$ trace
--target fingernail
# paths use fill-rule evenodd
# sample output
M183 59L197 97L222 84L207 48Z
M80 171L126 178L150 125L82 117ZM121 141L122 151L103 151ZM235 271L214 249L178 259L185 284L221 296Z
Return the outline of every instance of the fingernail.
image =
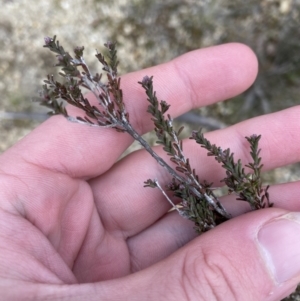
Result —
M289 213L264 225L260 230L258 234L258 241L267 266L272 275L277 283L282 283L296 276L300 275L300 213Z

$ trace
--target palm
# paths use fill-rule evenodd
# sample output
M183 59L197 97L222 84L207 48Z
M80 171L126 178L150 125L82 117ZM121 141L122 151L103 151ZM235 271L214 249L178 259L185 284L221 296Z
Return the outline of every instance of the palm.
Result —
M158 191L143 189L143 181L149 178L156 177L161 171L153 159L141 152L115 164L120 155L132 141L126 134L121 134L109 129L95 129L69 123L61 117L53 117L0 157L1 177L1 216L0 220L5 231L1 231L1 255L4 265L0 272L4 278L16 277L28 281L50 283L62 283L87 282L114 278L126 275L133 271L144 268L165 257L194 236L191 224L174 214L165 215L169 208ZM137 131L144 132L152 128L150 120L145 118L147 104L142 89L137 90L137 82L147 74L161 77L161 73L172 75L168 88L174 86L174 92L164 89L164 83L156 85L160 97L167 100L172 106L171 114L175 116L194 107L193 98L198 88L196 80L193 86L186 87L177 71L176 63L128 75L123 78L123 84L126 88L125 95L131 101L125 101L133 123ZM237 88L233 85L226 95L222 89L209 96L203 104L229 97L244 90L244 84ZM182 57L187 72L192 72L195 67L193 61ZM180 96L186 94L186 90L191 92L191 101ZM171 219L179 220L175 229L174 223L167 221ZM203 56L211 56L210 51L203 50ZM203 68L209 70L205 65L210 63L203 59ZM199 73L199 81L206 79Z
M143 254L139 241L143 240L143 245L148 248L150 244L146 235L146 240L140 233L162 215L162 211L158 213L143 214L143 208L148 206L143 200L138 205L141 211L136 213L136 208L127 208L131 197L128 183L118 183L114 173L123 178L122 172L116 168L107 174L88 181L74 178L60 172L24 162L23 158L19 158L18 170L24 168L29 176L18 182L12 175L15 171L10 166L10 175L6 171L4 162L2 179L4 199L11 201L7 205L10 213L6 212L1 213L1 221L8 224L4 229L1 250L7 250L4 255L11 271L18 272L25 275L26 280L46 282L49 276L65 282L88 282L119 277L129 274L133 270L157 260L169 250L160 250L144 260L139 254ZM5 187L10 187L16 192L13 198L5 195ZM16 214L13 229L11 223L11 213ZM135 261L131 261L131 255L136 256ZM3 162L9 160L3 155ZM142 197L134 193L137 199ZM163 206L163 210L167 211L167 206ZM23 266L19 266L19 262L24 262ZM120 188L115 189L116 182ZM9 151L5 156L10 156ZM114 177L112 182L110 176Z
M81 156L84 150L87 157L89 149L85 148L88 141L81 143L74 150L67 142L62 148L65 152L50 156L44 154L52 154L56 146L54 142L65 134L63 129L59 134L52 132L52 138L43 140L41 134L53 129L58 122L64 123L66 133L75 126L59 117L54 117L7 153L2 156L2 185L3 199L9 211L3 213L2 221L8 225L8 230L3 232L4 239L1 240L1 250L7 250L4 255L11 271L17 272L29 281L48 282L50 274L54 281L73 282L90 282L114 278L126 275L133 271L147 266L165 257L189 239L190 235L180 236L178 232L172 231L172 224L167 223L165 228L157 227L155 223L164 224L164 219L159 220L169 209L166 202L151 202L152 197L161 196L156 192L149 194L144 192L142 182L156 165L149 164L147 172L142 167L137 175L133 172L137 165L126 162L131 158L114 164L123 149L119 148L114 156L112 151L97 145L101 154L100 158L83 158L79 164L70 160L68 168L61 164L68 159L68 151L74 156ZM40 140L41 149L37 147L30 153L22 153L21 149L25 148L35 140ZM76 131L83 131L82 137L92 129L79 126ZM125 143L130 140L127 135L118 133L120 139ZM15 215L16 222L10 230L11 213ZM6 186L15 193L6 195ZM190 227L189 221L182 220L181 224ZM20 155L11 162L11 156L15 156L15 151ZM166 219L179 218L175 215L168 215ZM102 157L108 157L108 152L111 160L102 161ZM165 241L166 237L172 238L170 244ZM157 231L162 233L153 237ZM146 155L143 165L148 160ZM127 179L130 174L134 179ZM145 156L141 153L134 156ZM144 256L146 249L148 256ZM18 265L23 262L23 266Z

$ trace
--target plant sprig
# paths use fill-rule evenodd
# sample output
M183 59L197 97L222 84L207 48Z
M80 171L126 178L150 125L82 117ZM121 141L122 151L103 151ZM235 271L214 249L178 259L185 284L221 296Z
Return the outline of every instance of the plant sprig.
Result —
M222 148L210 143L204 136L201 130L197 132L193 131L192 137L195 141L208 151L208 156L214 156L217 162L221 163L223 168L226 170L226 177L222 180L228 188L230 193L236 193L238 196L237 200L245 201L249 203L252 210L261 209L267 207L272 207L273 203L270 203L268 190L269 186L264 189L262 185L261 172L263 165L261 164L260 149L258 149L258 145L261 135L253 135L246 138L250 145L251 150L250 153L253 162L247 163L244 168L240 159L235 163L234 155L229 148L222 150ZM245 171L245 167L248 167L252 172L247 174Z
M153 77L145 76L139 83L145 91L149 103L147 112L151 114L155 133L159 143L170 158L170 164L161 158L133 127L130 122L124 101L121 86L121 79L118 75L118 63L116 44L110 41L104 44L108 51L107 57L97 51L96 56L107 78L104 82L102 74L92 75L83 57L84 47L75 47L73 56L64 50L55 37L46 37L44 47L55 53L58 61L56 66L61 68L60 75L64 78L63 82L55 80L53 76L48 76L38 99L41 104L51 109L50 115L61 114L70 121L98 127L110 127L120 132L126 132L142 145L145 149L171 176L170 182L166 185L166 189L171 192L171 196L165 191L156 179L144 181L145 187L154 187L159 189L173 207L184 217L194 222L196 231L200 233L209 230L224 221L230 219L230 215L213 192L212 184L204 180L200 180L194 168L191 167L190 161L184 154L182 141L179 137L183 127L178 130L174 129L172 117L167 112L171 106L163 100L159 101L153 86ZM253 172L246 174L240 160L236 163L232 152L228 149L224 151L220 148L210 143L200 131L192 133L192 138L203 147L208 150L208 155L214 156L226 171L226 177L223 181L228 187L230 192L234 192L238 195L238 199L248 202L253 210L272 205L269 201L268 187L263 189L261 179L261 170L262 166L258 146L260 136L252 136L247 138L251 148L250 155L254 161L245 166ZM83 112L83 116L70 116L64 106L64 102L76 107ZM83 89L91 91L97 100L98 105L91 104L88 99L84 96ZM179 198L179 205L175 205L171 198Z

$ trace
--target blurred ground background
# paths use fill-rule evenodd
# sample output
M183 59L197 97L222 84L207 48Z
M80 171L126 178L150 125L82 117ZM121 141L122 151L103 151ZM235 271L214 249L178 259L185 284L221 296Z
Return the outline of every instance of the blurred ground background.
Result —
M0 110L0 153L24 136L45 119L46 110L31 102L31 97L36 96L46 74L55 73L53 56L43 48L43 37L56 34L66 49L72 49L76 46L85 46L85 58L95 71L97 67L94 57L95 49L101 50L104 42L115 39L118 43L119 55L121 59L120 72L124 73L164 62L193 49L229 42L241 42L250 46L258 56L260 64L259 76L253 86L241 96L219 104L197 110L182 118L187 124L187 128L197 128L201 125L210 130L223 125L229 125L248 118L280 110L300 103L300 0L172 0L157 1L129 0L56 0L50 1L0 0L0 91L1 95ZM286 182L300 179L299 164L292 165L264 175L267 182ZM288 300L300 300L299 295L293 294Z

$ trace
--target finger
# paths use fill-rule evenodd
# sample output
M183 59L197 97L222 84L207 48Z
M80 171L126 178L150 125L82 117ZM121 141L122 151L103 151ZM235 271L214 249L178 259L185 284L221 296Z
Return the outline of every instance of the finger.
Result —
M298 162L300 158L300 147L299 120L300 106L296 106L291 108L274 113L250 119L224 129L208 133L206 136L208 140L224 149L229 148L234 155L236 163L239 158L244 165L253 161L250 155L250 146L245 138L254 134L262 136L259 142L259 147L261 151L259 155L262 159L263 171L267 171L290 164ZM207 157L207 151L203 149L199 149L199 145L192 140L188 140L186 145L195 166L199 166L199 172L201 177L205 174L209 180L218 185L219 181L225 176L225 172L221 165L217 163L213 157ZM203 156L207 158L203 161Z
M154 76L154 85L159 97L171 104L170 114L175 117L193 108L229 98L240 93L249 87L253 82L257 72L257 62L255 56L249 48L240 44L228 44L194 51L186 54L170 62L151 68L126 75L122 77L122 86L124 90L125 102L133 125L141 134L152 128L149 116L146 112L147 104L145 94L142 88L137 84L145 75ZM13 150L6 153L2 158L1 166L5 169L7 162L11 162L16 155L21 160L49 169L69 174L74 177L93 177L110 168L133 140L126 134L119 133L111 129L90 128L79 124L68 123L62 116L55 116L45 122L24 139L14 146Z
M138 300L159 300L163 297L166 300L249 300L278 301L290 294L296 287L300 280L300 259L298 234L300 230L300 213L290 213L277 209L268 209L250 213L227 222L194 240L164 260L148 268L121 279L78 286L74 285L68 290L67 288L55 290L56 295L65 300L79 300L88 296L89 300L108 300L131 299L133 295Z
M271 185L268 190L270 196L270 200L274 207L284 209L290 211L300 211L300 201L299 203L300 195L300 191L299 189L300 181L295 181L295 182L279 184L275 185ZM245 213L250 211L249 203L238 201L236 200L236 196L230 195L222 197L221 201L224 206L230 213L234 217Z
M162 194L157 189L143 188L143 182L149 178L158 178L163 188L171 179L170 175L143 150L134 153L119 162L103 177L96 178L91 182L98 209L107 228L115 230L117 224L111 224L110 220L118 220L118 226L130 235L134 235L152 224L169 210L170 206ZM266 170L300 161L300 135L298 118L300 111L300 107L295 107L283 111L251 119L225 129L209 133L205 136L211 141L224 149L228 147L234 152L236 160L240 158L245 165L251 161L249 144L244 137L255 133L263 135L260 142L262 162ZM207 157L207 152L192 140L184 142L184 151L202 181L213 182L215 186L221 185L220 180L225 177L225 170L211 157ZM156 152L168 162L168 158L160 147L155 147ZM114 183L117 189L106 189L110 185L109 183ZM273 193L270 189L271 203ZM113 212L113 219L110 218ZM107 193L102 193L105 189ZM104 215L109 212L109 216Z

